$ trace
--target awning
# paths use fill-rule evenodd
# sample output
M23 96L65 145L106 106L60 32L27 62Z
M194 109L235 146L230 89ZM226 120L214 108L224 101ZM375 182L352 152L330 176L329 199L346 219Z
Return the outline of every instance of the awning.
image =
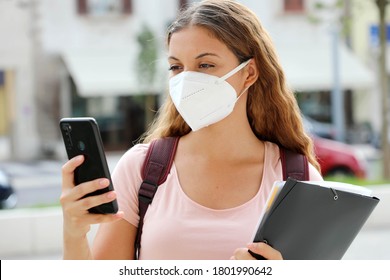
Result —
M63 59L67 68L75 83L79 94L84 97L101 96L115 96L143 94L146 92L149 94L157 94L161 92L161 87L158 86L158 80L153 83L149 81L142 83L138 73L137 60L137 53L128 49L107 49L99 50L89 49L87 50L68 50L63 53Z
M290 43L276 44L279 57L287 78L288 84L295 90L301 91L320 90L329 90L333 88L334 81L333 72L333 64L332 47L331 43L314 44L306 42L304 43ZM360 61L358 57L354 54L341 43L338 45L339 53L339 60L340 86L344 89L365 89L373 87L375 82L375 76L373 72Z

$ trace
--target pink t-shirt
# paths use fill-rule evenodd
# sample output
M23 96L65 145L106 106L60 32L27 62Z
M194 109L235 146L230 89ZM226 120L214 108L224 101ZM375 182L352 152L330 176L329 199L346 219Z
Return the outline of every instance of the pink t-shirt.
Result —
M265 142L265 151L263 177L258 193L251 199L240 206L228 209L218 210L207 208L195 202L184 193L180 185L175 165L174 163L165 183L159 186L152 203L149 207L145 216L141 244L140 259L199 259L203 260L210 259L229 259L237 248L245 247L252 239L262 213L269 193L274 182L282 180L282 170L278 146L269 142ZM114 186L118 195L118 202L120 210L124 211L124 219L137 227L139 221L138 206L138 191L142 181L140 172L148 149L148 144L138 144L125 153L118 163L112 175ZM310 180L318 181L323 179L314 166L309 165Z

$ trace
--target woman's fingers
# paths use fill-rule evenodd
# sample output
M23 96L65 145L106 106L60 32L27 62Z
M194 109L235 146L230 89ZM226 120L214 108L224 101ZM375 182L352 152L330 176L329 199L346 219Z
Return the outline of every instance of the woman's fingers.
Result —
M110 202L116 199L116 194L113 190L109 192L97 195L88 196L81 199L76 200L74 203L74 207L85 211L93 207Z
M74 172L76 168L82 164L84 160L84 156L80 155L73 158L68 161L63 165L62 170L62 190L63 192L67 190L72 189L74 186Z
M248 253L248 249L246 248L239 248L235 250L234 255L229 259L234 260L250 260L254 258Z
M91 193L109 187L110 181L106 178L101 178L86 182L75 186L74 177L75 170L84 162L84 156L78 156L71 159L62 166L62 191L60 201L63 209L64 227L64 236L74 238L83 238L88 233L91 224L96 224L114 222L120 220L123 216L123 212L119 212L115 214L93 214L89 213L88 209L103 204L110 202L116 199L116 193L112 191L100 194L87 196Z
M79 185L74 187L68 188L67 186L63 186L63 190L61 194L60 201L62 206L64 207L68 204L73 203L79 201L88 194L100 189L104 188L109 184L105 185L108 180L106 179L95 179L97 180L90 181Z
M261 242L257 243L251 243L247 245L247 248L240 248L236 249L233 256L230 258L233 260L251 260L255 259L249 252L249 250L257 254L262 256L266 259L271 260L281 260L283 259L281 253L269 245L265 243Z
M251 243L247 245L247 248L253 252L262 256L266 259L271 260L281 260L283 259L281 254L280 252L269 245L263 242L260 242L256 243Z
M78 200L84 197L88 194L92 193L98 190L106 188L109 186L110 182L107 178L100 178L94 180L83 183L77 186L73 189L73 193L72 196L74 196L74 200Z

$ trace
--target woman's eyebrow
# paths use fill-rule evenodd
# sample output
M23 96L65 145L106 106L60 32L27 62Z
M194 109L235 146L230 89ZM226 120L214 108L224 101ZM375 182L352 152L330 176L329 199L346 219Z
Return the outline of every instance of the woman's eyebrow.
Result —
M168 59L170 60L174 60L179 61L179 59L173 56L169 56Z
M197 59L202 58L206 56L213 56L220 57L218 54L214 53L202 53L195 57L195 59Z
M218 54L214 53L210 53L206 52L208 53L202 53L196 56L195 59L199 59L204 57L206 56L210 56L221 57ZM173 56L169 56L168 59L171 60L179 61L179 59Z

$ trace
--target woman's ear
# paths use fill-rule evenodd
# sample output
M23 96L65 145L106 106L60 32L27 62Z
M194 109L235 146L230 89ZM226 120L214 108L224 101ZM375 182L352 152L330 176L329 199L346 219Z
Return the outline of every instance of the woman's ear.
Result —
M259 73L255 60L252 58L248 64L245 68L246 74L246 78L245 82L244 87L247 88L254 84L257 80L259 75Z

